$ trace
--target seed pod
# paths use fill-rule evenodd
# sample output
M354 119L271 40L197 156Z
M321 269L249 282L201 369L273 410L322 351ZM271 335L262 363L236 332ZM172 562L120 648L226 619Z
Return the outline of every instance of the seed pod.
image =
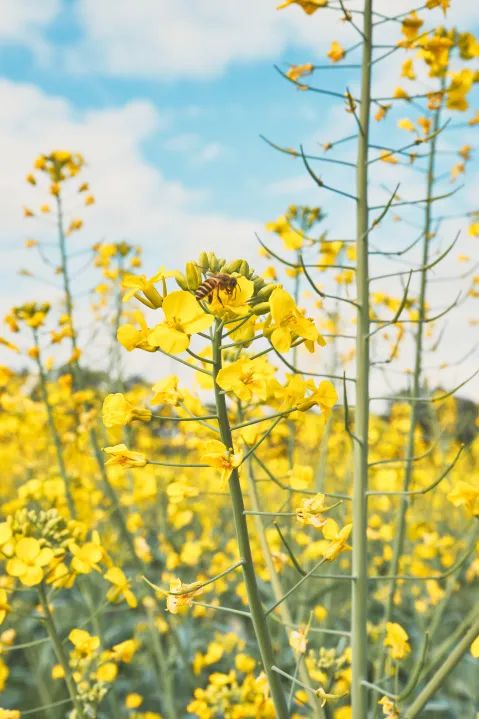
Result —
M262 302L252 307L253 314L257 315L261 315L266 314L270 312L270 307L268 302Z
M186 276L188 287L191 291L196 291L202 281L202 277L200 271L195 262L187 262L186 267Z

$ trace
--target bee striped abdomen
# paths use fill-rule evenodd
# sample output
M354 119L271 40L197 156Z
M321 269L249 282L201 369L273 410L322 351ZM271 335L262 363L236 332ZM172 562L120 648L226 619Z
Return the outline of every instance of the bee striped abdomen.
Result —
M195 298L199 301L203 300L206 297L212 294L215 289L217 289L219 284L217 279L212 277L204 281L198 288L195 294Z
M206 298L210 302L212 301L214 292L216 291L219 300L219 292L223 291L230 296L235 291L237 284L237 279L225 273L219 273L204 280L195 292L195 297L199 302Z

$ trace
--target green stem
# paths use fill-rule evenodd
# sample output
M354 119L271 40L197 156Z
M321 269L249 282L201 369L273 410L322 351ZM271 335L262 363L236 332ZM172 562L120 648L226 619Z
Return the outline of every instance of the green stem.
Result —
M368 710L368 698L364 682L367 678L368 659L367 618L368 571L367 562L367 508L368 462L369 393L369 237L368 174L368 156L371 88L372 32L372 0L365 0L363 19L363 46L358 146L357 151L357 234L356 245L357 261L356 274L357 320L356 343L356 394L352 520L352 573L355 578L352 585L352 609L351 620L352 642L352 678L351 689L352 719L366 719Z
M39 587L40 600L45 614L45 624L52 643L57 658L62 667L65 681L70 698L74 706L78 719L85 719L83 707L77 693L76 686L71 671L67 654L57 631L54 619L49 606L43 582Z
M75 517L75 508L70 483L70 479L67 472L64 459L63 448L57 428L53 411L49 397L46 377L41 360L41 353L38 335L38 331L34 328L33 334L36 351L36 362L39 375L41 395L47 414L47 421L51 437L54 445L59 471L65 486L65 492L68 506L71 517Z
M260 598L250 544L246 517L244 513L244 504L238 471L234 468L229 479L229 487L233 510L233 514L240 556L243 561L243 572L254 631L261 656L264 670L267 677L276 714L277 719L288 719L289 715L285 698L279 678L272 668L275 662L271 639ZM233 444L225 397L216 381L217 376L222 367L221 348L223 324L217 320L213 342L214 380L215 397L221 438L226 447L231 448Z
M165 651L158 628L155 626L153 610L151 606L147 606L147 612L151 643L152 650L158 666L158 671L163 680L165 713L168 719L176 719L177 713L174 698L173 675L166 656Z
M77 341L73 320L73 302L68 267L66 245L66 237L64 228L63 211L63 206L61 196L57 194L56 198L57 208L57 224L59 245L61 260L62 279L63 279L65 302L66 308L69 318L72 336L71 337L72 350L77 350Z
M248 486L250 501L254 511L247 514L254 514L257 534L270 581L275 600L278 601L284 594L280 578L276 570L270 548L267 540L263 517L268 514L260 510L260 502L252 466L251 458L248 462ZM320 702L311 686L311 682L307 668L304 662L300 662L298 666L299 677L303 684L306 688L311 699L313 712L312 716L316 719L322 719L324 715ZM293 625L292 618L287 602L280 604L278 608L281 621L287 636L289 635L288 628Z
M432 210L432 200L434 188L437 131L440 123L440 114L438 110L434 116L433 132L429 154L426 195L427 199L425 208L422 256L420 278L420 284L418 300L418 320L415 344L415 356L410 405L411 411L406 445L405 466L402 491L407 492L411 484L414 470L415 436L418 421L418 403L416 398L420 396L421 388L423 345L426 310L427 268L429 261L429 252L431 236ZM383 621L384 627L391 620L397 584L397 580L394 575L398 575L401 557L403 553L405 537L407 509L410 501L408 495L401 495L391 563L389 574L393 576L388 589ZM383 677L386 660L386 652L383 645L376 674L377 677Z
M411 704L404 715L404 719L413 719L419 715L428 702L443 685L444 681L453 670L468 650L471 644L479 634L479 614L477 614L474 621L444 662Z

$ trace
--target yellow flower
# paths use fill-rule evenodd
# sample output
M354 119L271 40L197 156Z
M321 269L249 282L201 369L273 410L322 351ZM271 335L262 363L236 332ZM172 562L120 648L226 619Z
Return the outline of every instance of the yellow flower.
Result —
M180 579L174 577L170 584L169 592L164 592L167 596L166 609L173 614L177 614L180 609L192 606L194 596L198 594L199 590L194 590L197 583L187 584L183 584Z
M306 632L304 627L298 630L294 630L290 632L289 637L289 643L296 655L301 655L306 653L307 647L307 637Z
M334 386L328 379L320 382L317 388L311 396L297 406L298 410L304 411L314 406L318 405L324 414L329 415L332 409L338 401L338 396Z
M13 532L11 526L8 522L0 522L0 547L3 553L11 556L13 550L13 546L12 542Z
M296 518L299 523L303 525L309 525L318 528L322 527L327 521L322 514L328 509L325 505L325 496L322 494L318 494L313 497L303 500L301 506L296 509Z
M71 568L78 574L87 574L94 570L100 571L98 564L103 559L103 551L99 543L91 541L93 542L88 542L81 546L73 544L69 547L74 556L71 562Z
M474 486L471 484L462 480L458 480L455 484L454 488L447 494L447 499L456 507L464 506L468 513L469 513L473 516L479 516L479 487Z
M406 45L406 46L416 39L418 35L420 29L425 22L419 17L415 11L414 11L402 21L402 32L405 38L402 44Z
M166 292L165 280L174 276L174 272L168 271L162 267L153 277L149 278L143 275L126 274L122 280L122 286L130 290L124 294L123 301L125 302L129 300L134 296L150 308L158 308L162 306L163 298L154 286L155 283L162 281L165 292Z
M249 673L253 671L256 665L256 660L246 654L239 652L235 657L235 666L238 671L245 673Z
M399 719L399 715L400 716L394 703L389 697L383 696L378 702L379 705L382 705L383 713L384 717L388 719Z
M390 164L396 164L399 162L398 161L394 154L389 151L385 151L381 152L379 157L380 161Z
M467 68L455 73L451 73L451 83L447 89L446 94L447 100L446 104L449 109L463 111L468 110L468 102L465 98L471 89L476 75L472 69Z
M311 74L313 72L314 68L313 64L309 63L299 65L292 65L288 70L286 74L288 78L294 81L298 80L303 76Z
M303 246L304 238L297 230L295 230L286 216L282 215L276 220L266 224L266 228L267 230L276 234L281 238L286 248L290 250L298 250Z
M473 642L471 645L470 650L473 657L478 658L479 658L479 634L478 636Z
M241 357L220 370L216 378L217 384L224 390L233 392L238 398L245 402L250 402L254 395L263 401L266 400L268 393L268 384L275 370L269 363L262 358L250 359L246 357Z
M212 300L209 304L209 309L215 316L224 317L236 316L241 317L250 313L251 309L249 301L253 294L254 290L254 282L240 275L237 279L237 284L235 289L230 295L223 291L219 293L214 292Z
M337 41L333 41L327 55L332 62L338 62L344 58L346 53L344 49Z
M323 550L323 555L327 560L332 561L338 557L340 553L351 549L347 542L352 529L352 524L347 524L341 530L335 520L328 518L322 528L323 536L329 541L329 545Z
M74 646L77 653L81 656L86 658L95 653L100 646L100 641L99 637L90 635L88 631L76 628L69 632L68 638Z
M410 57L403 62L402 67L401 76L406 78L412 80L416 79L416 75L414 71L413 61Z
M242 461L243 457L242 451L236 448L232 449L228 449L220 440L210 440L204 443L204 449L200 456L201 461L210 466L221 470L221 480L224 481L228 479L233 469L239 467Z
M151 418L151 411L146 409L133 407L129 401L125 397L122 393L108 394L103 401L102 415L103 423L108 428L116 426L125 426L135 419L148 422Z
M327 693L321 686L315 692L316 696L320 699L322 708L324 707L328 701L334 701L340 699L344 694Z
M469 226L468 231L468 235L469 235L473 237L479 237L479 222L474 222Z
M170 375L154 385L153 385L152 389L155 394L151 400L151 404L156 405L165 405L176 406L183 401L183 394L178 390L179 378L175 375Z
M47 547L42 548L38 540L32 537L23 537L16 542L13 556L7 563L6 570L9 575L19 578L22 584L26 586L33 586L38 584L43 580L45 572L45 568L52 560L54 555L51 549Z
M125 699L125 707L128 709L135 709L140 707L143 702L143 698L139 693L132 692L127 695Z
M393 659L400 660L406 657L410 653L411 649L408 641L409 639L407 634L400 624L391 622L387 622L386 627L386 637L384 641L384 645L390 648L390 654Z
M65 563L60 561L55 564L52 570L51 570L46 582L56 588L70 588L74 585L76 577L75 573L69 569Z
M137 650L139 649L140 645L139 641L135 639L129 639L113 646L111 652L112 658L116 661L127 663L131 662Z
M117 338L121 345L129 351L137 348L152 352L155 351L155 347L149 344L148 340L148 336L150 332L144 317L140 311L137 311L132 314L139 327L138 328L130 323L125 324L119 327L117 334Z
M277 9L282 9L288 7L289 5L296 4L302 8L306 14L311 15L315 13L319 9L328 5L328 0L285 0L282 4L277 7Z
M4 621L10 608L8 602L8 596L6 590L0 587L0 625Z
M450 5L450 0L427 0L426 3L426 7L429 9L433 9L437 7L441 7L444 13L445 14Z
M144 455L142 453L128 450L125 444L121 443L113 446L106 447L102 450L107 454L110 455L110 459L107 460L106 465L118 465L125 468L129 468L144 467L148 462Z
M313 321L306 318L297 307L295 302L292 296L282 288L276 288L270 296L271 322L267 328L267 333L274 348L279 352L288 352L294 340L300 337L310 342L308 349L312 350L312 345L314 348L314 341L324 346L325 342Z
M157 325L149 332L148 341L151 345L171 354L179 353L185 351L189 346L191 335L206 329L214 322L214 317L204 312L194 297L190 292L180 290L171 293L165 297L162 307L165 317L165 321Z
M131 608L135 608L137 605L137 600L131 589L130 584L123 571L118 567L111 567L104 576L105 579L114 585L107 593L107 599L111 602L116 602L120 600L122 596Z
M103 682L112 682L116 679L118 672L118 668L116 664L110 661L108 661L100 665L96 672L95 676L98 681Z
M397 124L398 128L411 132L415 132L415 127L413 123L410 119L406 118L405 118L398 120Z
M20 711L18 710L6 709L0 708L0 719L20 719L21 715Z
M449 52L453 43L451 39L438 34L423 39L418 42L420 48L419 55L430 67L429 75L433 77L443 75L449 63Z

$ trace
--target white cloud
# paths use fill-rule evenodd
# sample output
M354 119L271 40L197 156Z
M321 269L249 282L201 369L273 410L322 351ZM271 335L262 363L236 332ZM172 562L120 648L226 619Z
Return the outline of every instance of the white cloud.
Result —
M330 42L331 35L341 30L338 13L320 13L310 18L298 7L277 12L275 0L193 0L138 0L134 3L129 0L116 0L113 13L109 0L80 0L77 4L78 17L85 35L79 46L71 52L70 61L77 70L106 72L115 75L126 75L205 78L220 75L231 63L278 57L286 47L302 46L315 55Z
M51 57L51 47L43 36L43 31L56 16L60 9L61 0L13 0L2 0L0 16L0 39L5 43L18 43L26 45L38 60L45 62Z
M19 40L28 41L31 33L47 25L56 15L60 8L61 0L43 0L40 2L37 0L2 0L2 5L0 19L0 37L4 40Z

